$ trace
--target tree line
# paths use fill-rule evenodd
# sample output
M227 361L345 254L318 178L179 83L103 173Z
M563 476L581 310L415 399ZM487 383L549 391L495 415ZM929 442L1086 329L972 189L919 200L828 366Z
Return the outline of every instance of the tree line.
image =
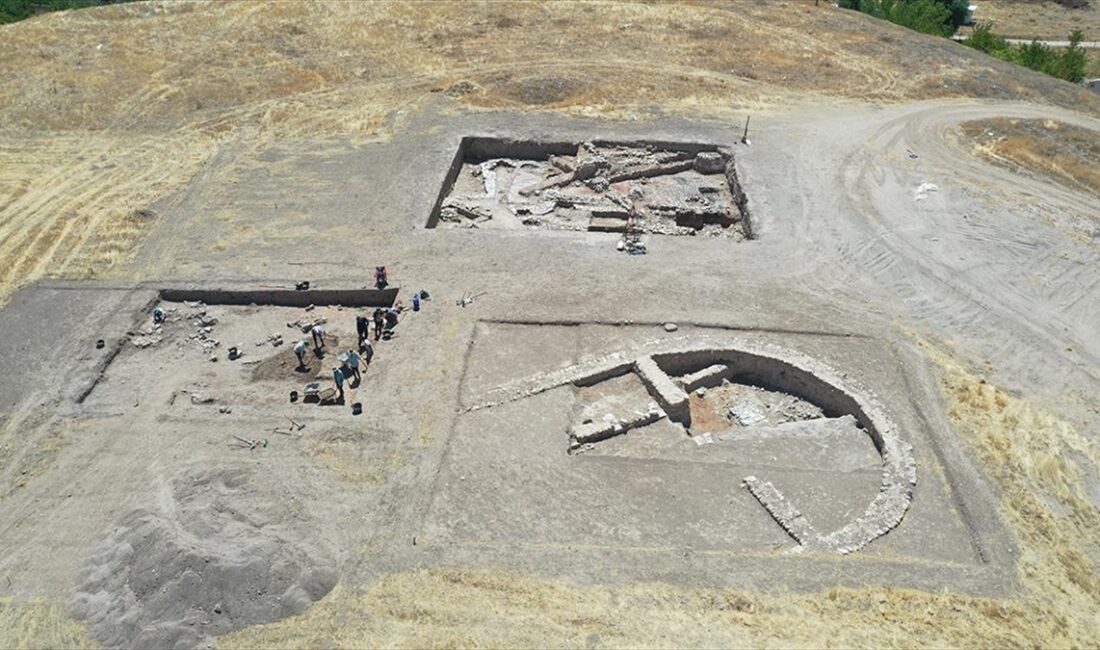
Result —
M980 24L962 43L995 57L1075 83L1080 83L1085 77L1088 57L1080 44L1085 38L1081 30L1076 30L1068 37L1069 47L1059 51L1035 40L1030 43L1015 45L1008 42L1006 38L993 32L990 24ZM838 7L854 10L907 27L919 32L947 37L952 36L967 18L969 0L839 0Z
M26 19L42 13L65 10L78 9L133 0L0 0L0 24L12 23Z

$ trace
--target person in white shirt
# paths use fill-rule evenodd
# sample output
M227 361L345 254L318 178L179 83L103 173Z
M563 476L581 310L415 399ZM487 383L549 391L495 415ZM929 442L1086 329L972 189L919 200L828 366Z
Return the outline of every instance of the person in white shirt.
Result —
M299 367L305 367L305 353L308 348L308 344L306 340L300 340L293 345L293 350L298 359Z

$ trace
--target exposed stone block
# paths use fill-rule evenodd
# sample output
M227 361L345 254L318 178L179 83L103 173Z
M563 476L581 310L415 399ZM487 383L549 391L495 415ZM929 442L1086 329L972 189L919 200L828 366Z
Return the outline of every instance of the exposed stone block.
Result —
M733 372L727 364L716 364L707 367L694 373L681 377L678 381L685 391L690 392L702 387L710 388L721 384L722 380L728 378Z
M707 174L712 174L723 173L725 170L726 160L719 152L709 151L704 151L697 154L694 160L694 169L700 173Z
M635 369L649 391L671 419L682 423L690 421L690 411L687 393L668 376L650 356L639 358L635 365Z
M794 505L781 494L770 482L761 481L754 476L748 476L743 479L744 484L784 530L801 545L805 546L814 544L820 536L809 522Z
M620 419L608 418L576 425L570 430L571 445L575 447L585 443L596 442L651 424L665 417L665 412L656 404L651 403L647 410L634 413Z

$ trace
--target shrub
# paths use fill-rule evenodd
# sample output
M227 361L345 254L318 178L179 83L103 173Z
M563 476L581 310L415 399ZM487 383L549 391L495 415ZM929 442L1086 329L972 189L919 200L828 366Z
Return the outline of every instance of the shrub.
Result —
M924 33L949 36L961 25L967 13L968 0L839 0L838 5L842 8L851 9L896 23Z
M62 10L77 9L93 6L132 1L134 0L0 0L0 24L12 23L43 13Z
M968 46L998 57L999 58L1006 58L997 54L1010 50L1011 46L1003 36L994 33L990 24L984 23L976 25L970 36L965 39L963 43Z
M1008 61L1078 84L1086 77L1087 56L1080 44L1084 37L1080 30L1076 30L1069 36L1069 47L1059 52L1037 41L1017 46L1010 45L1004 37L993 33L989 25L978 25L971 36L964 40L964 44L987 53L997 58Z

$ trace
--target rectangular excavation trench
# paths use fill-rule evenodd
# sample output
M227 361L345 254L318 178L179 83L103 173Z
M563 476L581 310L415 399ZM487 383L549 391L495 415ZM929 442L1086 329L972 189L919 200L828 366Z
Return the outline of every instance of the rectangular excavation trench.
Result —
M241 307L280 308L363 308L390 307L394 305L399 291L398 287L382 289L309 289L305 290L258 288L253 289L243 288L237 289L194 287L171 287L158 290L155 298L134 314L135 324L133 329L127 336L117 339L97 366L89 382L75 393L75 402L82 405L90 397L115 363L121 353L137 337L147 337L151 335L148 324L152 307L161 303L169 303L178 305L199 304L210 307L236 308Z
M534 141L469 135L461 140L425 227L430 228L478 228L545 231L553 230L716 237L741 241L753 239L751 218L732 149L712 144L644 140Z
M395 303L399 287L381 289L309 289L305 290L283 289L218 289L196 288L162 288L159 293L160 300L171 302L200 302L210 305L248 305L253 304L289 307L326 306L363 307L390 307Z

